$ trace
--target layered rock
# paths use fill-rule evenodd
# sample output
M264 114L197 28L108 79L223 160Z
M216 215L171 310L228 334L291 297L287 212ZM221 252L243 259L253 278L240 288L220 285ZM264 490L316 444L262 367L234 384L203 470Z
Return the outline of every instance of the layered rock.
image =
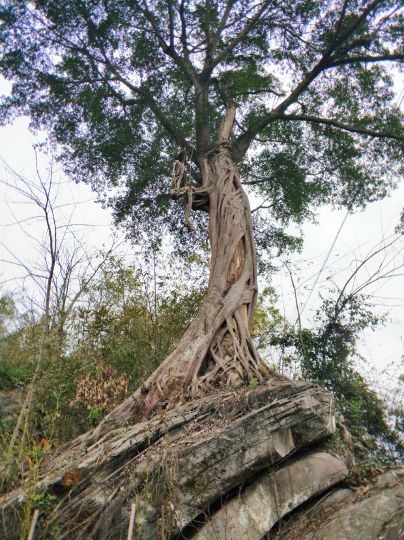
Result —
M287 514L314 496L320 494L346 477L348 472L345 461L341 458L322 452L315 452L286 464L276 471L270 471L262 475L244 490L213 514L196 534L192 535L192 540L209 540L213 538L232 540L260 540L280 520Z
M335 429L333 398L318 386L302 381L274 381L255 389L218 393L161 414L150 421L120 428L107 434L89 449L78 443L54 456L44 466L38 493L50 493L58 497L58 508L52 517L39 519L38 528L44 532L56 523L63 528L65 538L121 538L127 530L131 505L136 504L136 537L144 540L176 535L183 531L193 531L196 524L216 506L264 471L263 484L271 484L267 471L286 463L287 458L331 435ZM342 478L346 471L344 463L331 456L317 454L292 465L309 479L317 465L321 470L316 481L312 481L311 487L296 484L290 464L274 473L278 491L285 481L285 491L281 497L281 512L287 512L297 504ZM18 537L15 526L26 496L22 488L0 500L6 538ZM271 518L267 519L265 527L268 531L276 515L272 509ZM267 500L273 504L268 491Z
M347 489L340 489L336 491L322 501L311 508L307 508L303 514L292 519L281 527L271 539L276 540L336 540L367 540L371 539L386 540L401 540L404 536L404 468L389 469L375 481L362 488L358 488L354 491Z

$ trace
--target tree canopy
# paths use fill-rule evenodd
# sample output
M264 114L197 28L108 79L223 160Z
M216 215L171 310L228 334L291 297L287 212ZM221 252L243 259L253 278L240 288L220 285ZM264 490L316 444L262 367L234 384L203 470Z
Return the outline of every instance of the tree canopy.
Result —
M169 195L172 161L182 148L189 162L189 182L200 183L200 159L217 139L219 126L230 98L238 108L231 150L249 193L255 193L261 207L253 216L257 243L266 246L282 245L289 240L282 228L291 219L298 221L326 202L354 209L383 196L396 179L402 142L399 106L394 102L392 64L404 58L397 44L400 23L399 4L389 0L291 0L287 2L239 0L111 0L33 0L1 1L1 73L14 84L11 95L2 100L0 118L4 123L23 113L31 116L33 128L45 128L59 148L67 172L76 179L89 182L114 209L117 220L129 220L134 235L153 230L160 234L173 231L178 237L183 229L181 204L171 202ZM201 232L205 214L198 211L192 219L195 229L191 241Z

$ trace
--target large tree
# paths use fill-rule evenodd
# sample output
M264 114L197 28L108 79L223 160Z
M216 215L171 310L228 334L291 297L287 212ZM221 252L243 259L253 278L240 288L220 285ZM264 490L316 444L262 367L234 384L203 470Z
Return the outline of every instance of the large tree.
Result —
M29 114L34 128L44 127L61 150L60 156L72 177L89 182L102 194L113 188L109 199L119 220L129 219L134 236L150 230L159 235L169 232L182 236L181 214L194 243L208 223L211 263L207 295L198 314L174 350L137 393L118 408L99 426L98 435L118 422L147 415L158 407L168 407L184 396L194 396L218 386L236 386L253 377L261 379L261 362L248 332L258 291L254 233L261 247L273 245L283 235L276 223L302 218L320 204L332 202L352 209L383 196L395 180L403 141L399 111L392 90L392 65L404 57L397 45L400 19L398 4L389 0L189 0L34 0L30 1L4 0L1 13L2 73L13 82L13 93L2 102L1 119L10 120L17 114ZM244 186L261 201L261 210L271 207L271 215L252 214ZM171 198L184 200L185 210L169 198L171 186Z

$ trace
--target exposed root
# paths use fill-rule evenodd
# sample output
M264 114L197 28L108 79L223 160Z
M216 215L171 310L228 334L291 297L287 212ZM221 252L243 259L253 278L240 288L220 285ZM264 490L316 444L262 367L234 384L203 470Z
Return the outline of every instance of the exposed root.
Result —
M238 387L255 377L259 382L262 378L259 369L260 359L254 345L240 324L240 317L227 318L225 325L217 335L212 343L204 360L200 363L198 370L193 366L192 378L190 383L192 396L200 395L202 389L224 387Z
M172 180L170 193L172 198L176 199L185 196L186 202L184 212L184 221L188 229L192 232L193 226L190 220L190 214L194 204L195 196L199 196L199 200L204 197L208 197L214 187L214 185L206 179L202 186L193 183L189 180L187 163L185 153L180 153L183 157L174 161L172 176Z

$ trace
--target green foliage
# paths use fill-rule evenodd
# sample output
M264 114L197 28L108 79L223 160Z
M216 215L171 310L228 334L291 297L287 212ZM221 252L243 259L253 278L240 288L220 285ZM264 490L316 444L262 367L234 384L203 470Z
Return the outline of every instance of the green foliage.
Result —
M249 381L248 388L250 390L255 390L259 385L259 381L255 378L254 377Z
M15 344L10 347L10 332L8 328L9 323L16 319L16 309L13 299L7 294L0 295L0 390L4 390L13 388L26 378L29 373L20 367L9 361L9 354Z
M366 328L372 328L381 322L371 311L364 296L340 295L337 300L326 299L317 313L316 325L311 328L295 328L287 324L271 303L271 296L264 297L258 307L259 320L263 322L257 326L257 340L263 349L277 350L280 358L278 368L292 374L317 383L326 388L335 396L337 409L341 412L350 431L356 440L361 442L370 454L380 459L396 459L403 449L400 434L400 411L389 411L388 405L369 385L364 376L357 371L355 364L357 359L356 342L361 332ZM396 424L391 421L395 418Z
M164 291L157 283L150 287L150 277L125 266L118 260L112 260L111 265L103 270L100 279L93 284L82 304L76 311L73 323L73 331L75 338L75 357L85 359L87 366L92 370L104 362L116 369L118 373L126 372L129 377L129 390L133 390L143 380L147 378L168 354L196 313L202 299L203 291L193 290L183 292L179 290L169 291L166 283Z
M100 407L96 407L92 409L91 409L88 416L88 420L91 426L94 427L100 422L103 416L103 412L101 408Z
M0 369L2 376L0 386L7 386L12 387L17 385L26 384L30 379L35 369L36 361L39 351L39 345L42 333L42 324L32 320L31 317L16 317L14 324L15 328L7 334L0 338ZM46 350L50 351L49 346Z
M38 493L32 496L32 498L33 508L38 509L44 512L49 511L57 500L57 496L53 495L49 493Z
M16 309L14 301L12 297L8 294L4 294L0 296L0 339L4 337L8 333L7 328L8 323L16 317Z
M272 342L273 337L279 334L283 335L285 331L286 322L276 305L277 296L274 289L266 286L259 296L255 310L251 330L251 336L255 339L258 349L264 351Z
M18 385L19 382L25 378L25 374L21 370L17 369L11 364L3 361L0 366L0 390L4 390L13 388Z
M367 486L371 482L375 480L378 476L386 470L385 466L386 466L385 460L376 458L369 458L358 462L351 469L348 481L349 486L354 487L360 487Z
M206 216L198 211L193 219L195 230L192 236L184 234L181 203L169 201L169 188L173 157L182 146L187 150L193 182L200 182L199 164L194 149L206 149L217 140L220 121L225 109L221 86L231 87L238 111L233 144L234 157L241 161L247 149L251 150L240 166L248 190L264 202L254 225L259 246L268 250L299 247L282 229L291 220L299 222L312 215L318 206L326 203L353 208L384 196L394 183L400 167L400 112L394 101L391 73L386 66L403 57L397 45L397 29L401 17L393 1L357 2L303 0L283 3L266 2L253 4L245 0L208 2L203 1L142 3L125 0L109 3L93 0L56 2L52 0L18 1L6 0L0 9L3 50L0 62L1 73L13 83L12 95L4 98L0 111L0 121L7 122L19 114L29 114L34 128L45 128L62 150L60 156L71 177L89 182L114 210L117 220L130 222L130 233L139 240L152 231L161 236L170 232L183 250L205 240ZM202 93L205 97L202 106L196 98Z
M156 368L173 348L195 315L202 300L204 291L186 286L185 275L180 288L174 276L160 277L149 271L140 272L124 264L120 259L111 257L70 315L65 326L65 333L61 336L57 329L49 331L45 336L41 334L42 325L29 317L22 317L16 330L0 338L0 357L5 360L0 364L0 390L9 390L17 386L25 393L25 386L31 381L38 355L42 354L41 373L35 384L34 399L29 417L29 431L34 442L39 439L51 440L54 445L58 445L97 425L104 416L126 396L121 393L115 396L116 391L126 389L126 394L138 387ZM4 437L4 449L15 422L11 417L2 422L0 436ZM85 395L85 387L78 393L80 382L86 386L89 393ZM200 254L195 264L201 265ZM43 348L38 347L42 339Z

